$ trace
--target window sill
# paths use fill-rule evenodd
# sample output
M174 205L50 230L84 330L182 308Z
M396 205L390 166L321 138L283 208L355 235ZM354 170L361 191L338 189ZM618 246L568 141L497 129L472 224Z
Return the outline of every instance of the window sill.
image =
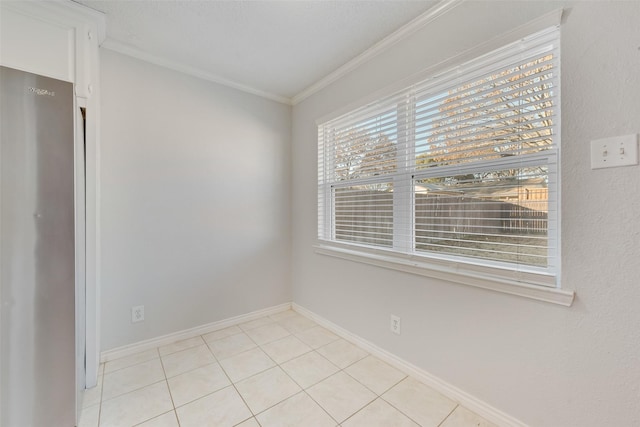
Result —
M425 258L397 256L379 251L369 251L365 249L347 247L324 243L320 243L314 246L316 253L385 268L477 287L565 306L571 306L575 296L574 292L551 287L531 284L508 277L498 277L474 271L461 271L456 263L438 262L432 262Z

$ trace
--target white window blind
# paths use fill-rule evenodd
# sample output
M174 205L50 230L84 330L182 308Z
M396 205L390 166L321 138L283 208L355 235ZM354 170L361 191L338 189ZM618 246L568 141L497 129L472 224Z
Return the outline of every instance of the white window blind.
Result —
M559 28L552 27L438 74L387 97L318 125L318 236L320 240L348 245L357 248L377 248L400 254L510 271L516 270L541 275L536 284L555 286L559 268L558 180L560 83Z

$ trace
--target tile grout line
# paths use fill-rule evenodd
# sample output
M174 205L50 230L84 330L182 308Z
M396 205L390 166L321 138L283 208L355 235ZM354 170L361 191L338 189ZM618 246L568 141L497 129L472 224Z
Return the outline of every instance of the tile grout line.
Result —
M300 384L279 364L272 359L276 365L278 367L300 388L300 392L296 393L273 406L268 408L261 412L262 413L281 403L290 398L299 394L303 393L309 397L316 405L334 421L339 425L341 424L332 415L328 413L326 409L321 405L309 394L307 390L311 387L326 379L340 371L340 370L336 372L305 388ZM290 361L298 358L308 354L314 352L326 360L333 365L340 369L340 368L327 359L315 349L306 343L305 343L311 350L302 354L287 360L281 363L286 363ZM304 343L300 338L296 336L293 332L289 331L291 336L295 337ZM314 321L314 325L310 328L306 329L307 330L319 325ZM305 331L299 331L300 333Z
M158 417L170 412L174 412L176 419L178 422L178 427L180 427L179 419L178 421L177 417L177 413L175 413L175 406L169 385L163 361L159 351L159 347L156 347L155 349L159 359L164 377L164 379L145 386L144 386L132 391L136 391L149 386L152 385L158 384L164 381L166 385L171 401L173 409L151 417L138 423L134 425L134 427L138 426L151 420ZM124 393L118 396L121 396L132 392L131 390L130 392ZM146 363L145 361L141 363Z
M137 387L137 388L121 393L117 395L104 400L104 402L108 402L123 396L143 389L150 386L158 384L164 381L166 381L166 377L165 379L161 379L145 385Z
M133 425L132 427L137 427L150 421L165 415L173 412L175 416L175 410L170 410L157 415L156 415L150 418L139 423ZM176 419L177 421L177 417L176 415Z
M99 402L98 419L97 426L95 427L100 427L100 420L102 413L102 400L103 396L104 378L105 374L106 364L104 364L101 376L100 385L100 397Z
M343 372L351 378L376 395L376 398L369 402L364 406L357 411L346 419L338 423L340 425L356 414L364 409L377 399L381 399L402 414L415 423L420 426L420 424L408 415L398 408L393 405L385 399L383 398L383 394L387 393L390 390L405 380L410 377L410 376L405 373L400 371L405 376L380 394L370 389L356 378L350 375L346 370L348 368L354 365L369 356L376 357L376 359L380 360L387 365L397 370L397 369L363 349L357 346L356 347L366 352L367 355L342 368L337 372L329 376L332 376L339 372ZM438 426L439 427L459 405L456 401L456 406ZM334 363L319 352L316 352L321 356L333 364ZM346 341L355 346L356 345L347 340L339 336L338 339L342 339ZM322 346L317 349L324 347L336 341L335 340ZM325 380L326 378L317 383L309 387L309 388ZM323 326L318 324L318 326L323 327Z
M290 376L286 370L282 368L281 364L275 361L261 346L292 336L299 339L293 332L288 329L277 320L273 319L269 316L270 319L275 323L289 332L287 336L263 343L262 345L257 343L250 335L246 334L246 330L241 330L248 338L256 344L255 348L259 348L275 365L275 366L266 369L241 380L239 381L244 381L255 376L265 372L270 369L277 367L290 379L301 389L292 395L287 397L271 406L263 410L256 414L253 411L246 402L236 387L236 390L247 406L252 414L257 423L260 425L259 421L256 416L265 412L287 400L294 396L299 394L304 393L320 407L327 415L339 425L340 423L328 413L324 407L323 407L310 396L305 389ZM285 363L298 357L301 357L312 352L316 352L318 354L322 357L324 357L314 349L310 346L310 350L309 351L295 357L282 363ZM316 326L320 326L314 321L307 319L313 321L314 325L302 331L299 331L299 333L303 332ZM227 376L234 386L235 389L235 383ZM251 329L256 329L261 326L260 326ZM222 367L222 365L220 365L224 372L226 373ZM247 351L254 350L252 349L248 350L244 350ZM240 355L245 352L241 352ZM233 355L229 357L234 357ZM330 360L329 362L333 364ZM301 340L301 342L305 342ZM268 325L261 325L266 326ZM287 317L293 317L289 316Z
M382 395L401 382L409 376L405 375L403 378L395 383L390 387L386 389L383 393L379 394L376 391L372 390L345 370L370 356L375 357L368 353L363 357L342 368L336 365L322 354L318 352L319 355L340 369L339 371L321 380L309 387L310 388L316 385L330 377L335 375L341 372L345 374L350 378L354 380L359 384L363 386L366 390L371 391L375 395L374 399L368 402L362 407L342 421L337 423L341 425L348 420L366 408L374 402L379 399L383 400L387 403L382 397ZM394 407L397 410L408 418L415 422L403 412ZM318 402L316 402L322 409L326 411ZM328 345L338 340L334 340L326 345ZM331 418L335 420L332 416ZM321 346L320 348L325 346Z
M335 374L334 373L323 379L317 382L306 388L305 388L300 384L279 364L276 365L301 389L299 393L295 393L294 395L287 398L282 401L284 401L298 394L303 393L309 397L317 406L333 420L338 424L342 424L336 420L332 415L309 394L307 390L311 387L326 379ZM303 356L312 352L314 352L322 357L324 357L314 349L312 347L311 351L305 353L301 355L295 357L283 362L283 363L287 363L287 362ZM330 360L329 363L333 364ZM282 403L281 401L277 404ZM264 411L269 409L269 408Z
M346 419L339 423L340 425L353 417L364 410L373 403L381 397L376 394L376 397L372 400L366 403L363 407L359 409L355 412L346 418Z
M308 389L303 389L302 391L317 405L321 408L321 410L325 413L340 426L341 422L337 421L327 410L308 393ZM321 380L324 381L324 380L325 379Z
M239 423L240 424L246 421L251 418L255 418L253 411L249 406L242 395L239 391L222 365L219 360L213 352L209 346L209 343L201 336L207 348L214 358L214 359L234 389L239 397L240 397L242 401L252 415L253 416L244 420ZM211 394L216 393L214 392L207 395L207 396ZM198 399L200 399L205 396L203 396ZM197 398L193 401L198 400ZM244 333L244 331L241 332Z
M119 394L108 399L104 400L103 390L101 390L100 407L100 411L99 415L98 426L100 425L100 419L102 415L102 406L104 402L108 402L115 399L120 397L140 390L147 387L163 382L167 382L166 374L159 352L158 348L155 348L160 363L163 370L163 374L165 378L154 382L123 393ZM172 405L174 408L173 410L167 411L157 415L153 416L134 425L134 427L155 418L165 414L169 412L175 411L175 407L172 399ZM135 366L155 360L155 357L146 361L113 371L114 372L131 367ZM104 379L105 373L103 370L103 377L101 386L104 387ZM168 383L167 384L167 388L170 394L170 398L172 398Z
M176 407L171 389L169 385L168 378L164 364L164 362L160 353L160 349L161 348L157 347L158 357L159 355L161 365L165 379L165 382L168 390L172 405L173 409L173 412L179 427L180 427L180 421L177 415L177 412Z
M421 424L417 422L417 421L407 414L398 408L390 402L385 399L384 397L380 396L380 400L381 398L382 400L393 408L397 410L397 411L405 416L419 426L421 426ZM404 379L398 383L399 384L400 382L404 381ZM407 378L406 376L405 379Z
M374 391L370 389L365 385L363 384L357 379L353 377L347 372L344 372L348 375L369 390L373 392L377 396L374 400L380 399L386 403L419 426L422 425L419 423L403 411L395 406L384 398L383 395L410 377L410 376L402 372L405 376L390 387L380 394L379 394ZM362 408L352 415L353 417L357 413L361 411L371 404L374 401L370 402ZM344 368L345 370L349 367L354 365L365 358L359 360ZM379 360L381 359L375 358ZM383 363L387 363L383 361Z
M199 336L177 341L174 343L161 346L157 347L160 357L161 358L165 356L169 356L177 353L183 351L187 350L203 345L203 343L206 343L203 337L204 336L199 335ZM193 338L200 338L201 343L197 344L187 347L178 349L165 354L160 353L160 348L167 347L167 346L177 344L175 343L191 340L195 339Z
M145 363L146 363L156 358L151 358L149 359L134 363L130 365L119 368L114 370L110 372L106 372L106 365L111 362L113 362L120 359L109 360L111 361L104 362L105 367L104 368L103 376L105 375L109 375L116 372ZM153 349L157 351L158 357L160 357L158 349L158 346ZM128 357L134 356L136 354L130 356L126 356L121 359L124 359ZM144 351L150 353L151 349Z
M325 408L318 402L308 393L308 389L333 376L343 371L348 367L363 359L359 359L346 367L342 369L330 360L324 356L324 355L317 351L318 349L326 346L340 339L340 337L330 342L315 349L306 343L311 349L311 350L288 360L283 362L284 363L295 359L303 356L312 352L314 352L326 360L331 364L339 370L335 372L311 385L306 388L302 387L302 385L297 382L287 371L278 364L277 365L294 383L300 387L302 393L306 394L316 405L334 421L340 426L345 420L340 422L329 413L326 408ZM297 332L302 333L313 328L317 326L321 326L311 319L305 318L312 321L314 325L304 330ZM305 342L298 337L294 333L290 331L290 335L295 337L304 343ZM297 393L283 400L283 401L288 399L300 393ZM372 402L368 402L365 406L366 407ZM350 379L352 377L349 375ZM375 393L377 399L377 394ZM268 407L265 411L269 409ZM350 415L347 419L351 417ZM345 372L347 375L349 374ZM361 408L362 409L365 407Z
M460 405L460 404L456 402L456 404L454 408L451 411L438 425L438 427L442 426L445 422L455 411Z
M413 422L418 426L423 426L419 422L395 406L390 402L385 399L381 394L378 399L380 399L391 407L396 410L405 417ZM440 427L442 423L444 420L443 421L436 426L436 427ZM445 419L450 415L449 413ZM400 383L401 381L396 384L396 385Z
M243 381L253 377L276 367L280 369L286 375L302 390L299 391L304 391L300 385L296 383L280 365L263 349L261 345L256 342L252 337L246 334L256 345L275 365L274 367L268 368L262 371L244 379L240 381ZM253 417L259 425L261 425L256 416L274 407L299 393L293 393L295 394L284 399L265 409L257 414L253 413L253 411L245 401L245 403L253 415ZM288 331L290 335L280 338L283 339L290 336L294 336L292 332L287 329L277 321L269 316L268 317L281 327ZM242 398L244 399L238 390L236 389ZM273 342L279 340L277 339L269 342ZM263 344L268 344L268 342Z
M351 375L345 370L369 356L376 357L365 351L366 353L363 357L354 361L343 368L341 368L334 363L321 353L318 350L344 338L339 337L315 349L303 341L294 333L290 331L290 336L294 336L310 347L312 350L302 354L283 362L284 363L310 353L314 352L327 361L338 368L338 371L320 380L306 388L304 388L291 377L285 369L278 364L277 365L290 379L300 387L302 392L303 392L312 400L333 420L339 425L340 425L363 410L378 399L382 399L382 395L408 377L406 375L401 379L385 390L382 394L378 394L376 391L372 390L356 378ZM308 389L335 375L342 372L362 386L367 390L373 393L375 397L370 401L366 403L363 407L359 409L341 422L337 421L327 410L308 393ZM306 318L315 324L306 330L298 331L299 334L315 327L323 327L311 319ZM402 414L406 416L410 419L406 414L394 407L397 410ZM283 400L284 401L298 394L297 393ZM268 408L261 412L261 413L269 409ZM345 341L353 344L346 340Z
M137 366L154 361L157 358L152 358L143 362L138 363L133 365L122 368L109 373L103 373L101 394L100 399L100 404L113 400L120 397L140 390L149 386L154 385L166 380L166 374L161 357L159 354L158 348L155 348L156 352L158 355L157 359L160 363L163 370L164 378L138 387L121 393L110 397L106 399L104 397L104 391L103 389L105 381L105 376L113 374L119 371Z

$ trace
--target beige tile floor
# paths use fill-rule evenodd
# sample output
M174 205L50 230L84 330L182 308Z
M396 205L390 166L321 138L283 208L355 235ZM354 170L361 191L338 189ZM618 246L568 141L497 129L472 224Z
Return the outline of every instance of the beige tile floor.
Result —
M134 426L157 427L257 426L346 427L401 427L405 426L442 427L494 427L492 424L437 392L293 311L289 310L242 324L108 362L100 367L98 386L85 392L80 427Z

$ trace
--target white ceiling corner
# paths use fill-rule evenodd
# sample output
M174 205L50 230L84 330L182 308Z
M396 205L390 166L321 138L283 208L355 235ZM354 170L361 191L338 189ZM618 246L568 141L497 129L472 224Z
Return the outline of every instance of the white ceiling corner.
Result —
M149 0L135 1L73 0L107 15L107 37L102 46L165 67L290 105L297 103L324 87L457 5L463 0L352 0L330 1L319 0L287 1L280 0L252 1L179 0L175 1Z

